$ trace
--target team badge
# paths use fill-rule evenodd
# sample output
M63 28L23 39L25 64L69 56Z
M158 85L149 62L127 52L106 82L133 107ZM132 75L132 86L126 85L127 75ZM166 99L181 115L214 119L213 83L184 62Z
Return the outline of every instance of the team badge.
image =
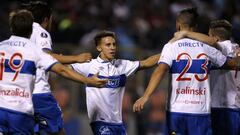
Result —
M99 67L99 70L103 70L105 68L103 67Z
M49 36L44 32L42 32L41 35L41 37L46 38Z

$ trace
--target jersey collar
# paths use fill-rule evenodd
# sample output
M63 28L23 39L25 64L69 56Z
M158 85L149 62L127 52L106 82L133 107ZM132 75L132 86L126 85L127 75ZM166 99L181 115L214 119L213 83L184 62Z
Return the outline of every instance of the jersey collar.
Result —
M27 40L31 40L28 38L22 37L14 35L11 35L10 39L9 37L10 40L14 39L14 40L18 39L19 40L24 40L22 39Z
M37 22L33 22L33 26L41 27L42 26L38 23Z
M97 58L97 61L100 63L113 63L114 61L115 60L110 61L106 61L101 58L100 59L100 54Z

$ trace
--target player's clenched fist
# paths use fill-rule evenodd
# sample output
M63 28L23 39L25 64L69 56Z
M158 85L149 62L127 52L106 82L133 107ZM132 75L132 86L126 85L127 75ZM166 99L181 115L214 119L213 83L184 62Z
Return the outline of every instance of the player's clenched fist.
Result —
M148 99L148 97L144 96L140 98L134 103L133 107L133 111L136 112L138 112L142 110L144 106L145 102L146 103Z

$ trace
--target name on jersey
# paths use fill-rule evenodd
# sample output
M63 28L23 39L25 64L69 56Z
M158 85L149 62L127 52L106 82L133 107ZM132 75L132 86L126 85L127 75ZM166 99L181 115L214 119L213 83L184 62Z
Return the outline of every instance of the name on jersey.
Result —
M30 97L30 93L25 91L26 90L22 90L18 88L14 88L16 89L0 89L0 96L13 96L18 97L29 98Z
M126 82L126 75L122 74L123 75L111 76L99 76L101 75L97 76L102 79L108 79L108 81L106 85L105 84L104 88L115 88L124 87ZM89 74L88 77L94 76L93 75L93 74Z
M199 42L179 42L178 45L180 47L203 47L203 43Z
M186 94L193 95L206 95L206 88L201 88L201 87L197 89L192 88L187 86L188 87L182 88L178 88L176 89L176 93L177 95L181 94L185 94L184 95Z
M27 42L17 41L7 41L9 42L4 42L1 44L6 44L12 46L13 46L26 47L24 46L28 43Z

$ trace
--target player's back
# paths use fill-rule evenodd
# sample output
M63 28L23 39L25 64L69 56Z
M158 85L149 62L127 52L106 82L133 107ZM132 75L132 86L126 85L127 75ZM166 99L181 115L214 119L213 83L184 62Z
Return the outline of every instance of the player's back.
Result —
M48 59L51 57L44 57L41 52L29 39L16 36L11 36L11 38L0 43L0 50L1 50L0 54L1 58L0 69L0 107L7 108L13 110L22 112L30 114L33 114L32 97L32 91L34 86L34 82L36 71L36 67L43 67L49 62L43 63L43 57Z
M192 39L184 38L173 43L165 45L163 51L162 56L159 62L167 63L170 67L171 79L172 79L169 98L168 105L168 110L172 112L194 113L198 114L209 113L210 111L210 98L209 75L209 71L211 62L215 63L220 66L222 66L226 59L220 52L213 48L201 42Z

